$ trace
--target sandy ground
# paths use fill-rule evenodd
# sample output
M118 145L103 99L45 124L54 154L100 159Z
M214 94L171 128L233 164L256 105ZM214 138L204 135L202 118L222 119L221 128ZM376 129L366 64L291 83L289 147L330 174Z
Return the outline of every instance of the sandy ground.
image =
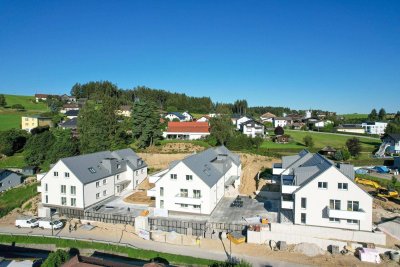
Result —
M125 198L124 201L129 203L138 204L145 204L150 206L153 207L155 206L155 200L152 200L150 196L149 198L146 191L138 191Z

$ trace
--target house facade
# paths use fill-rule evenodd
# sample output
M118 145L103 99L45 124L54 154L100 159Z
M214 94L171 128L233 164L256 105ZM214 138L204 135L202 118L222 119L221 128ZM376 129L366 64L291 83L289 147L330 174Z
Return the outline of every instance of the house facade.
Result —
M132 107L133 106L127 105L122 105L116 112L117 115L127 117L131 117Z
M266 112L266 113L260 116L261 123L262 122L270 122L272 123L274 119L275 117L276 119L276 115L273 114L269 112Z
M241 123L241 128L239 129L243 132L242 133L248 136L253 138L257 136L262 137L264 137L265 133L265 129L263 124L260 123L253 120L248 120L248 121Z
M173 122L169 121L166 131L163 132L163 137L167 139L193 140L204 138L210 134L210 128L208 122Z
M53 127L53 125L52 118L48 117L44 117L37 115L32 115L30 116L22 116L21 119L21 129L25 130L29 132L33 129L39 127L46 126Z
M179 120L181 122L186 121L186 117L182 114L178 112L171 112L169 113L164 117L170 121L177 120Z
M193 116L187 111L186 111L181 114L185 117L185 121L193 121Z
M49 95L45 94L35 94L35 101L37 102L42 101L46 101Z
M365 133L365 129L359 124L344 124L336 127L336 131L339 132L351 133L355 133L364 134Z
M61 113L65 114L67 111L74 110L79 110L79 105L75 103L66 103L68 104L64 104L62 109L60 110L60 114Z
M384 122L365 122L367 123L362 123L361 126L362 127L365 129L365 133L371 134L382 135L384 134L388 123Z
M250 120L253 120L249 117L245 116L241 116L240 118L236 120L236 129L239 130L241 129L241 124Z
M282 163L275 163L273 169L273 174L281 176L281 202L280 223L288 222L298 224L327 227L366 231L372 231L372 197L358 186L354 181L354 166L346 164L336 164L319 154L313 154L303 149L299 154L292 156L287 156L282 158Z
M149 181L155 183L155 187L147 191L148 196L156 197L156 208L171 211L204 214L210 214L222 198L227 194L237 194L240 183L241 167L241 162L239 156L231 152L224 146L208 149L200 153L189 156L182 160L172 162L168 168L150 176Z
M14 172L8 170L4 170L0 169L0 192L10 189L22 183L22 176Z
M274 118L273 119L273 124L275 128L279 126L282 127L284 127L291 124L292 123L291 118L285 117L276 117Z
M383 145L386 144L386 149L385 147L386 152L391 153L400 153L400 134L390 133L389 134L385 134L381 139L383 143Z
M82 216L84 210L113 196L118 195L127 190L135 189L147 176L147 164L130 149L125 149L114 151L106 151L60 159L47 173L38 175L41 183L37 190L41 193L41 202L44 209L54 209L65 214L76 215Z

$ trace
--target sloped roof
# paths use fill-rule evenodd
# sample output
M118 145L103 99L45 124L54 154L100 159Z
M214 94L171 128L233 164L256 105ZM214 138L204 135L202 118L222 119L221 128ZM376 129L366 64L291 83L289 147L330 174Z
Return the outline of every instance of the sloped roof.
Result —
M132 110L132 106L128 105L121 105L119 109L119 110L124 111L131 111Z
M183 120L187 118L182 114L178 112L171 112L166 115L171 114L176 116L181 120Z
M389 138L394 140L396 142L400 141L400 134L398 133L387 133L389 134L385 134L383 138L389 137Z
M258 126L263 126L263 124L256 121L252 119L248 120L244 122L240 124L242 125L244 125L248 126L248 124L252 124L249 126L253 127Z
M270 118L274 118L277 116L269 112L267 112L265 113L259 117L262 118L267 119Z
M240 165L240 156L231 152L224 146L219 146L221 147L210 148L200 153L194 154L180 161L183 163L190 169L207 184L210 188L215 185L218 181L229 169L233 164ZM174 162L174 166L178 164L180 162Z
M126 165L128 165L135 170L139 167L137 161L139 159L140 159L132 149L125 149L119 150L113 152L109 151L105 151L88 154L65 158L60 159L77 178L84 184L90 183L112 175L120 173L126 170ZM144 161L140 168L147 166ZM107 161L113 161L109 166ZM117 169L117 164L119 164L121 168ZM90 167L95 171L89 171Z
M73 118L71 119L66 121L62 123L61 122L59 126L61 127L70 128L77 128L77 118Z
M75 103L66 103L68 104L64 104L63 107L64 108L79 108L79 105Z
M336 152L336 149L335 149L330 146L327 146L323 148L319 151L326 152Z
M79 112L79 110L69 110L64 114L67 116L78 116Z
M40 98L46 98L50 95L46 94L35 94L35 97Z
M208 122L168 122L167 132L171 132L188 133L209 133L209 126Z
M6 178L10 176L14 176L16 178L18 177L19 178L22 176L20 175L19 174L9 170L1 169L0 170L0 181L1 181Z

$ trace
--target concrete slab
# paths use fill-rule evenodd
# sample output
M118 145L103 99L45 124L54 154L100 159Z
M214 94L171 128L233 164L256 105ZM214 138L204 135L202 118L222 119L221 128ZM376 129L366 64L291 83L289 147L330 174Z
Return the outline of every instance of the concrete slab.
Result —
M378 224L378 228L389 235L399 240L400 240L400 217L396 217L392 220L388 221Z

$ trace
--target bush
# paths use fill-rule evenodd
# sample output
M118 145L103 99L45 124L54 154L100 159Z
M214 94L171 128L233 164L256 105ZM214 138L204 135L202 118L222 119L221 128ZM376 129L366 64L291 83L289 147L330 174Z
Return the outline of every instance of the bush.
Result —
M19 104L15 104L11 106L12 109L23 110L25 110L25 107L23 105Z
M57 251L53 252L51 252L47 258L43 263L41 266L44 267L58 267L62 265L64 263L69 260L70 256L65 250L59 249Z
M283 135L284 134L284 130L281 126L277 126L279 127L276 127L274 131L275 135Z
M308 148L312 148L314 145L314 143L312 137L309 135L308 135L304 137L303 140L303 141L306 147L307 146Z
M349 151L351 156L356 157L358 156L361 150L361 146L360 141L358 138L354 137L355 138L351 138L346 141L346 146L348 150Z

